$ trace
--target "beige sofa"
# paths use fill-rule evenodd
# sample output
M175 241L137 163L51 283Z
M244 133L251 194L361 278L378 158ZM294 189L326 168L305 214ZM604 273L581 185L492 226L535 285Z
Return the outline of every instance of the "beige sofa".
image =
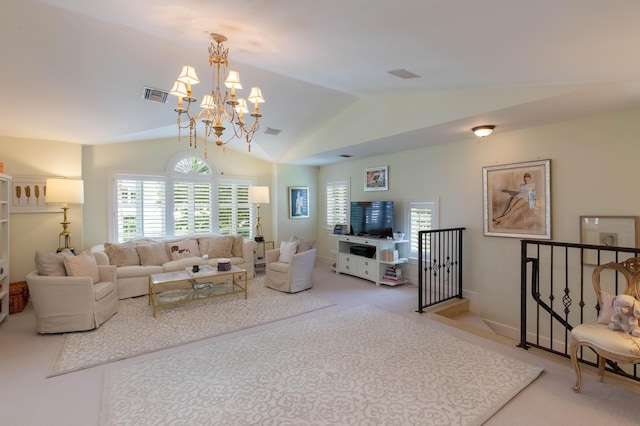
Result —
M255 277L254 260L254 255L257 245L255 241L239 236L223 236L211 234L194 234L186 236L153 239L145 238L133 240L120 244L106 243L92 247L98 265L117 265L117 292L119 300L148 294L148 279L150 274L183 270L197 264L202 266L204 254L208 256L206 264L217 267L218 259L223 258L229 259L231 264L246 270L249 278Z

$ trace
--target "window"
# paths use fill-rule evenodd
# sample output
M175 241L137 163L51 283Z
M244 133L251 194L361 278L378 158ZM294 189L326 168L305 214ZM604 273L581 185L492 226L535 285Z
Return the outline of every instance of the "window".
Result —
M349 224L348 215L349 188L348 181L327 182L326 189L326 227L331 229L338 224Z
M116 233L117 241L121 242L144 235L152 237L165 235L165 181L151 178L140 178L124 177L116 179L115 184L116 208Z
M438 223L437 216L437 211L438 207L437 202L433 201L428 202L410 202L408 205L408 222L410 225L409 239L410 243L410 251L409 256L416 258L418 257L418 231L435 229ZM426 247L428 252L429 247Z
M113 201L114 211L111 234L116 241L121 242L140 237L178 236L194 233L220 232L222 234L238 234L250 237L253 222L252 211L248 202L248 188L251 184L250 180L226 179L216 182L212 166L205 160L191 155L179 157L170 165L167 175L114 174L113 179ZM218 191L217 200L214 194Z
M242 235L246 237L252 237L253 223L253 216L251 206L248 202L248 189L251 184L249 181L235 180L223 180L218 185L218 216L219 230L222 235Z
M212 193L213 189L211 168L202 159L190 157L178 161L171 174L172 186L173 216L173 235L179 236L195 233L205 233L214 231L213 218Z

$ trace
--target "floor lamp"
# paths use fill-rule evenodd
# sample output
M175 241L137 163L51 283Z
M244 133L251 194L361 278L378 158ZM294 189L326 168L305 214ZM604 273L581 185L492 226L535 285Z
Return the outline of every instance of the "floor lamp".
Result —
M257 209L257 219L255 241L264 241L264 238L262 234L262 226L260 222L260 204L269 204L269 186L250 186L248 196L250 204L255 204Z
M50 203L63 203L63 222L60 223L63 225L63 230L59 235L59 245L58 252L67 249L75 253L74 248L71 246L70 233L67 228L70 223L67 218L68 204L84 204L84 188L82 180L62 179L55 179L47 179L46 184L44 189L45 193L45 202Z

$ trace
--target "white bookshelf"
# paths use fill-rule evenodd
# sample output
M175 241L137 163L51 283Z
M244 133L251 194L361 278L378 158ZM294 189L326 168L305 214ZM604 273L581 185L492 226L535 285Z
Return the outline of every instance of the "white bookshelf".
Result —
M10 281L9 268L9 211L11 196L11 186L10 188L11 177L4 174L0 174L0 282L2 286L0 293L0 323L7 319L9 314Z

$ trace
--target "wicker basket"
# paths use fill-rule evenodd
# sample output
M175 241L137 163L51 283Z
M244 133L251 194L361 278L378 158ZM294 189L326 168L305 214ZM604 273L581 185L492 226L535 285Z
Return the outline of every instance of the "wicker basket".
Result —
M19 313L23 311L28 301L29 297L29 292L26 280L20 282L12 283L10 284L9 299L9 313L12 314Z

